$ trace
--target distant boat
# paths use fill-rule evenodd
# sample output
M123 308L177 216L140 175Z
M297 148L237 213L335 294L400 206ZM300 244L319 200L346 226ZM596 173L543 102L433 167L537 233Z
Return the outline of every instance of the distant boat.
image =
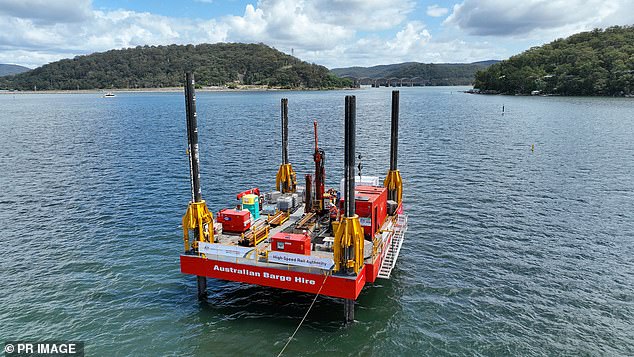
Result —
M106 92L108 93L104 94L104 97L113 97L117 96L115 94L111 92Z

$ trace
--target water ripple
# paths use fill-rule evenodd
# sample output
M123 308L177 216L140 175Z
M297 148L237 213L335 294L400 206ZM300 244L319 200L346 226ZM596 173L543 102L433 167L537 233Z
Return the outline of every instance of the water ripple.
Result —
M403 88L401 92L401 140L399 164L405 183L405 204L411 224L399 263L390 281L378 281L360 293L355 324L345 329L341 324L342 306L336 299L320 297L288 350L288 355L311 356L340 355L440 355L453 356L634 355L634 198L634 101L608 98L553 98L474 96L457 93L455 88ZM208 301L197 302L195 280L179 273L178 258L182 244L179 226L189 195L182 94L122 94L109 101L94 95L0 95L0 247L4 253L0 261L0 337L85 340L89 355L277 355L310 304L311 295L210 280ZM278 164L279 98L289 96L291 161L299 174L312 171L310 139L313 119L320 122L322 146L326 149L327 184L336 186L342 173L344 92L200 93L198 97L203 193L214 212L232 202L235 192L250 186L272 187ZM385 174L389 157L389 90L358 90L358 151L363 154L364 173ZM503 103L508 111L502 116L499 110Z

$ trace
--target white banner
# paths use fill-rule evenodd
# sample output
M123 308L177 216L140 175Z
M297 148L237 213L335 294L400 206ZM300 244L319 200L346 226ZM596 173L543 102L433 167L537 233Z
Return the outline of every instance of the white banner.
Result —
M334 261L330 258L323 258L306 255L297 254L280 252L275 251L271 251L268 255L268 261L271 263L279 263L291 265L309 267L323 269L328 270L332 269L334 265Z
M230 246L219 244L210 243L204 242L199 242L198 247L199 253L210 255L217 255L238 258L242 258L246 257L255 248L236 246Z

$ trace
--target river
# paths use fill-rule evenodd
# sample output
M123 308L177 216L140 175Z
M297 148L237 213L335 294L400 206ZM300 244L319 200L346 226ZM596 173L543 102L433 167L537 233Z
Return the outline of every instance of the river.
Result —
M392 279L365 287L356 305L356 323L345 328L342 324L342 302L320 296L285 355L314 356L451 356L634 355L634 100L624 98L519 97L468 95L456 87L401 88L399 167L404 180L404 205L411 223ZM181 218L190 199L183 94L179 93L119 93L112 99L96 94L2 94L0 102L0 342L15 339L84 340L89 356L144 355L229 355L252 356L277 355L311 303L312 295L210 280L208 301L197 302L195 277L180 274L178 257L182 249ZM300 178L312 170L312 120L320 122L320 144L326 151L327 185L336 186L343 174L343 96L357 95L357 150L362 156L363 174L385 176L389 161L390 89L367 89L352 91L199 92L197 96L203 196L213 211L234 205L236 193L252 187L272 189L280 159L279 109L281 97L289 97L290 159Z

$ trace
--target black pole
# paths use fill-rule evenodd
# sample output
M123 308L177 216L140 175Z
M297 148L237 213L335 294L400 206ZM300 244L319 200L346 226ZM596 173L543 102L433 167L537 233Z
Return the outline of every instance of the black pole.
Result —
M202 198L200 182L200 168L199 155L198 132L197 123L196 104L194 84L195 84L194 77L191 72L186 72L186 84L185 88L187 121L188 143L188 148L190 164L190 169L192 193L192 198L193 202L200 202Z
M399 110L399 91L392 91L392 101L391 124L391 138L390 161L390 170L397 170L397 164L398 142L398 132Z
M187 150L188 160L190 171L190 183L191 201L194 202L195 200L194 193L195 191L193 185L193 175L192 171L193 169L191 151L191 145L190 122L189 118L190 108L190 101L188 100L189 96L187 73L186 74L186 80L184 90L185 95L186 117L187 142Z
M288 98L281 98L281 115L282 137L282 164L288 164L288 105Z
M196 107L195 91L194 84L195 86L194 75L190 72L186 72L185 94L186 102L186 110L188 141L188 149L190 165L190 169L192 196L192 202L198 202L202 201L202 196L200 182L200 169L198 135ZM197 284L198 298L203 300L206 296L207 284L207 278L203 276L197 276ZM194 229L194 236L196 241L200 240L198 229Z
M346 217L353 217L355 214L355 156L356 122L356 96L345 96L345 126L344 135L345 139L344 164L344 211ZM354 321L354 299L344 299L344 320L346 324ZM354 258L354 252L352 246L344 249L344 262Z
M347 217L353 217L355 213L355 144L356 109L356 96L345 96L345 140L344 163L344 212Z
M352 299L345 299L344 302L344 313L345 323L348 324L354 321L354 307L355 301Z

